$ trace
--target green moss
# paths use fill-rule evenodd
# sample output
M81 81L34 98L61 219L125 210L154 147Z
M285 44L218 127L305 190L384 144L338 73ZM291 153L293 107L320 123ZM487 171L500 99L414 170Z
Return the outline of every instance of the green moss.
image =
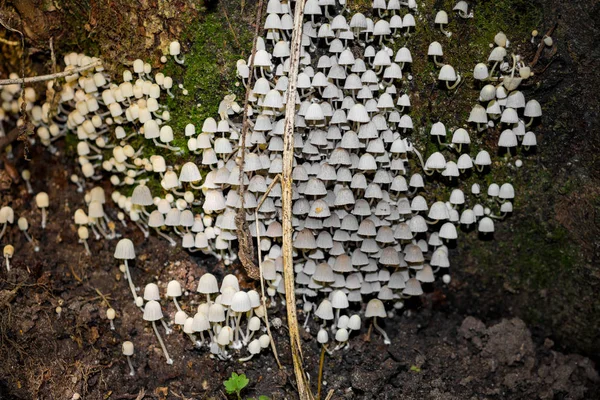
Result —
M195 125L198 133L206 117L218 118L218 105L227 93L235 93L239 101L243 101L243 88L234 84L238 80L235 76L237 60L246 57L252 45L252 33L249 26L245 26L239 15L233 15L228 18L237 21L235 33L221 13L209 13L204 16L203 20L189 27L180 40L187 49L185 53L185 64L181 66L170 59L163 71L167 75L172 76L174 81L174 98L168 98L166 103L172 116L169 122L175 133L175 139L172 145L182 148L183 157L167 151L162 153L169 162L177 163L174 157L184 159L187 154L187 139L184 134L185 126L190 123ZM188 91L188 95L183 95L182 90L177 87L180 83Z

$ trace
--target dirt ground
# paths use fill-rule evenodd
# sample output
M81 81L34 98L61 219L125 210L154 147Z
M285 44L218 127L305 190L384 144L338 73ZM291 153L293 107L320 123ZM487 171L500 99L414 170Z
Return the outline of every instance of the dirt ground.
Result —
M68 180L69 168L59 164L62 154L53 155L40 151L34 152L31 164L33 191L46 190L50 195L49 223L45 231L40 228L41 216L23 182L16 185L2 198L30 220L30 232L39 243L40 252L36 254L15 225L8 229L7 238L17 248L9 274L3 266L0 278L0 399L71 399L75 392L85 399L180 399L227 398L222 383L234 372L245 373L251 381L243 397L267 395L274 399L294 399L295 395L284 314L280 305L272 310L274 316L284 318L283 326L273 331L284 369L279 371L272 354L266 353L244 364L212 359L205 348L197 350L183 333L175 332L166 338L166 344L175 362L173 366L166 365L150 326L142 320L139 310L133 304L126 284L113 257L114 242L90 240L93 257L86 256L82 245L76 242L72 214L83 200ZM334 389L334 398L395 399L589 399L600 398L600 382L593 361L581 356L554 351L552 340L533 335L521 319L503 318L485 323L473 317L458 313L446 296L459 297L460 281L447 288L431 287L427 296L408 304L405 312L383 323L394 343L387 347L374 332L367 343L364 334L350 338L350 349L336 351L325 359L324 393ZM169 277L177 278L192 293L182 299L183 308L192 309L198 277L207 270L223 277L223 266L206 257L193 257L154 237L145 241L139 229L118 227L119 232L135 241L137 255L131 275L138 286L155 281L163 290ZM315 390L320 350L319 345L311 335L305 334L303 344L305 364ZM132 359L137 375L129 377L126 359L120 354L123 340L133 340L136 350ZM116 329L112 331L105 315L108 304L117 310ZM175 312L172 303L164 310L169 316Z

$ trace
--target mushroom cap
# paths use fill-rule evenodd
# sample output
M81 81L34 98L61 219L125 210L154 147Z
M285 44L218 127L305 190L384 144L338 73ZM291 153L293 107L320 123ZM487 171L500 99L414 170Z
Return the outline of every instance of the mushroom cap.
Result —
M36 204L38 208L47 208L49 205L49 197L47 193L45 192L39 192L36 196L35 198Z
M181 284L176 280L172 280L168 283L167 288L166 295L169 297L178 297L182 296L182 291Z
M215 276L209 273L204 273L206 274L202 275L199 281L197 292L204 294L211 294L219 292L219 288L217 280Z
M133 243L130 239L126 238L122 238L117 244L114 254L114 258L119 259L127 260L135 258L135 251Z
M132 356L134 352L134 346L132 342L130 341L126 341L122 343L122 351L123 355L128 356Z
M388 316L385 310L385 307L382 301L378 299L371 299L367 305L365 313L365 317L368 318L376 317L385 318Z
M147 321L151 321L153 322L159 320L164 317L161 308L160 303L154 300L150 300L145 304L144 308L143 319Z

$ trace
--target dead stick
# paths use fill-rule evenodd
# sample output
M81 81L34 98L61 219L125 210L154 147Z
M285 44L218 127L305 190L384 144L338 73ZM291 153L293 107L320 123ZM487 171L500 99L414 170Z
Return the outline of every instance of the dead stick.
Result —
M295 5L294 24L291 41L290 66L288 76L288 85L286 93L286 105L285 117L282 186L282 212L283 246L282 253L287 315L292 356L298 391L300 400L312 400L313 396L302 364L302 353L296 307L292 238L293 233L292 220L292 175L294 155L293 147L294 139L295 107L297 88L297 80L299 65L305 0L297 0Z
M530 66L532 69L536 65L540 58L545 45L542 38L542 40L539 45L535 56ZM549 37L551 36L558 25L558 20L548 31L544 36L545 37Z
M318 379L317 400L320 400L321 396L322 385L323 379L323 373L326 350L327 345L323 343L320 358L319 366Z
M3 137L0 137L0 153L2 153L7 146L8 146L18 138L19 134L19 129L17 128L13 128L7 135Z
M96 61L81 67L66 70L62 72L53 74L45 75L40 76L15 79L10 79L0 80L0 86L28 83L41 82L51 80L68 76L73 75L79 72L85 71L96 67L102 65L102 61L98 60Z

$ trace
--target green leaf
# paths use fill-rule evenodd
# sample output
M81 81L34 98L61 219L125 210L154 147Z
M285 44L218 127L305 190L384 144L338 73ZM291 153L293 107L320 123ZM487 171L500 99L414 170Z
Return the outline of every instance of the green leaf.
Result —
M260 395L258 400L271 400L268 396Z
M237 373L233 372L230 378L223 383L228 394L233 394L237 392L238 396L242 389L248 385L249 381L244 373L239 375Z

